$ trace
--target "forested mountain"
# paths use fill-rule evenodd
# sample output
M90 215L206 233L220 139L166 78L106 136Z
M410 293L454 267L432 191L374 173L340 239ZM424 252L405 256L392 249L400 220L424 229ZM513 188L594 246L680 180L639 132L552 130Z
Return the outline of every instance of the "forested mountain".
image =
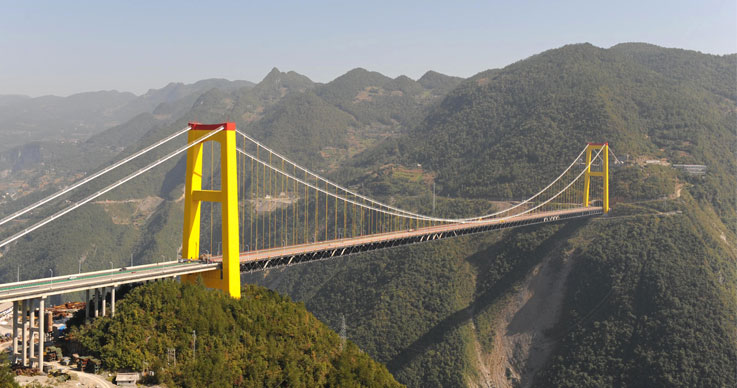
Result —
M376 72L371 72L361 68L356 68L315 90L318 95L327 101L334 104L352 115L363 124L377 123L388 126L397 124L412 125L421 117L423 108L432 97L444 94L451 89L453 84L457 84L460 79L433 72L424 79L416 82L403 75L393 79Z
M148 379L150 383L163 383L172 387L363 387L400 387L383 365L375 362L350 341L345 341L319 321L300 304L258 286L246 285L240 300L231 299L219 292L195 285L167 281L136 287L120 301L116 316L97 319L93 324L73 329L70 337L102 360L103 366L112 370L153 370L157 373ZM196 336L196 349L193 350L193 332Z
M431 70L423 75L418 81L423 87L437 91L439 95L445 92L450 91L463 81L463 79L459 77L448 76Z
M254 87L254 84L248 81L231 81L224 79L206 79L191 84L177 83L170 83L163 88L159 89L152 89L137 98L125 107L126 110L134 114L145 112L151 112L157 114L164 114L164 112L173 115L185 113L189 109L196 98L202 93L212 89L229 90Z
M356 131L360 125L352 115L316 96L313 91L290 95L282 103L267 111L262 119L248 127L248 133L267 142L291 157L310 162L320 162L317 156L326 147L333 149L348 149L349 134L350 130ZM301 139L297 143L289 139ZM314 169L317 165L313 164L309 167Z
M660 74L696 88L705 88L710 91L733 101L737 101L737 90L733 89L734 78L732 73L737 62L737 54L733 54L722 57L721 60L715 60L714 56L697 53L688 50L676 49L666 49L654 45L642 43L624 43L612 47L610 50L617 55L624 57Z
M140 136L114 158L122 158L186 125L187 121L212 122L232 121L268 145L339 182L409 210L431 213L433 182L438 193L437 215L471 215L493 208L491 201L519 199L540 189L569 164L588 141L607 141L623 164L612 164L612 213L606 217L492 233L384 251L246 276L248 282L258 282L305 303L308 310L336 331L345 316L348 337L372 357L387 365L398 381L412 387L564 386L645 387L735 386L737 374L737 229L735 148L737 144L736 55L716 56L643 44L622 44L606 50L584 43L547 51L501 69L487 70L465 80L429 72L417 81L401 76L394 79L362 69L353 70L327 84L317 84L296 73L273 70L259 85L235 89L216 88L200 93L182 115L144 131L151 117L141 116L119 127ZM109 202L93 204L46 226L6 251L0 264L0 278L11 281L17 265L24 263L22 278L42 276L51 266L55 273L72 273L83 258L83 270L106 268L108 261L125 264L132 252L137 262L173 257L181 242L183 158L163 165L103 198ZM681 163L705 164L706 175L691 175L671 165ZM168 148L128 168L130 172L172 148ZM17 207L34 199L30 196L7 205ZM117 133L109 142L120 145ZM99 186L117 179L100 179Z
M434 174L438 192L447 198L439 202L438 213L472 215L476 210L459 198L483 200L523 198L553 179L588 141L608 141L616 155L628 163L613 166L614 212L607 217L442 242L272 272L252 278L302 301L320 318L336 329L341 315L347 316L349 337L388 367L398 380L411 386L610 386L615 387L734 386L737 367L737 256L735 232L735 159L737 106L734 97L737 56L716 56L640 44L625 44L604 50L584 43L548 51L498 70L485 71L461 83L407 133L369 149L352 160L348 181L421 210L429 211L429 185L409 186L396 177L372 173L388 163L409 166L419 163ZM669 166L674 163L706 164L707 174L695 177ZM401 190L416 195L402 201ZM644 163L656 159L663 165Z
M703 82L682 80L685 71L656 70L664 66L645 66L633 59L623 45L606 51L589 45L574 45L540 54L499 71L495 70L479 73L449 94L438 109L432 112L405 142L412 143L409 157L427 164L439 173L438 182L446 193L454 196L495 197L510 192L523 195L536 187L531 183L540 177L528 173L532 168L552 178L556 171L537 166L559 165L558 155L575 154L586 141L607 141L619 155L645 155L655 158L666 158L673 163L705 163L712 169L735 170L735 158L722 158L731 152L729 140L734 133L730 110L737 100L709 92L724 86L724 79L704 76L703 66L695 65L690 69L693 78L704 77ZM737 57L716 58L690 53L700 60L708 63L707 58L729 79L728 69L737 66ZM682 52L678 50L673 61L681 63Z

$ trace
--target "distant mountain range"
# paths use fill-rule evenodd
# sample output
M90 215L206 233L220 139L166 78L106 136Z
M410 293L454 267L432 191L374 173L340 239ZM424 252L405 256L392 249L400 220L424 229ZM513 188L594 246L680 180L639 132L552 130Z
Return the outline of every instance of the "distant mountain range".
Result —
M2 131L8 140L0 146L0 151L34 140L73 141L81 141L108 128L121 124L142 113L152 113L157 109L166 110L166 105L184 101L185 110L189 108L186 103L188 96L196 95L213 88L235 88L252 86L252 83L244 81L229 81L221 79L210 79L187 85L180 83L172 83L161 89L153 89L140 96L127 92L107 91L90 92L75 94L67 97L47 96L32 98L21 96L0 96L0 119L4 124Z

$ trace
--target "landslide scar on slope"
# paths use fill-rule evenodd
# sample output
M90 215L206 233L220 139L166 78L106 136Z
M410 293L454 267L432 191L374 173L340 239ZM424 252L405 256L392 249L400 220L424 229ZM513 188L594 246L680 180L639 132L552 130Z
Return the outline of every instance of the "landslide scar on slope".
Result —
M488 370L489 378L483 386L504 387L531 387L535 374L545 365L553 350L557 338L551 338L545 333L550 333L557 323L559 319L565 294L565 284L573 262L569 255L557 252L554 257L548 256L532 270L523 283L521 289L511 297L509 302L499 315L495 324L493 350L478 361L486 364L484 369Z

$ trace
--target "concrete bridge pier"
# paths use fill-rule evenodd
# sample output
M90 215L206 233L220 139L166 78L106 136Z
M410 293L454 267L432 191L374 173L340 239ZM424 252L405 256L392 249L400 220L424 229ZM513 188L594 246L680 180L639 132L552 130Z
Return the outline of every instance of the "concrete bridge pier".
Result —
M85 305L83 319L85 324L87 323L89 319L90 299L90 293L89 289L85 291L85 301L84 299Z
M35 341L34 342L35 335L34 331L35 327L35 319L36 299L30 299L29 302L29 322L28 326L29 334L28 332L29 344L29 362L28 366L32 366L31 364L35 356L35 351L34 347Z
M16 301L13 302L13 321L12 348L11 359L14 364L20 362L21 365L30 367L35 366L41 371L43 371L43 360L46 336L45 329L45 304L46 296L42 296L38 298ZM38 317L36 320L36 311L38 311Z
M107 315L107 297L109 293L111 298L110 303L110 312L111 316L115 315L116 290L117 284L108 287L105 287L89 289L85 291L85 302L87 303L84 310L84 317L85 323L89 323L91 319ZM92 299L90 299L91 294L92 292Z
M106 315L107 293L107 287L102 287L101 290L101 305L102 303L101 311L102 309L101 314L104 317Z
M11 358L13 363L15 363L19 352L18 345L19 326L18 321L19 317L20 303L17 301L13 301L13 315L12 342L12 353Z
M116 289L116 285L113 285L111 288L111 317L114 317L115 313L115 307Z
M22 365L28 365L28 345L27 337L28 321L28 300L24 300L20 303L22 304L21 313L21 343Z
M96 319L99 315L99 300L100 292L98 288L94 289L94 303L93 301L94 309L94 316Z
M39 316L37 321L38 327L38 336L39 340L38 345L37 360L37 366L39 370L43 373L44 355L44 349L46 336L45 329L45 296L43 296L38 299L39 311ZM32 349L33 347L33 343L31 343Z

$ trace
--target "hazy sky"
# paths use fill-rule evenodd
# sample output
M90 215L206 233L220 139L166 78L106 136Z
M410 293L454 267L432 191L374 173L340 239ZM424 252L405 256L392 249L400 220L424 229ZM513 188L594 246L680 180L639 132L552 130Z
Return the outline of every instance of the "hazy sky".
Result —
M393 77L403 74L416 79L429 69L464 77L491 68L502 67L542 51L571 43L589 42L602 48L623 42L638 41L717 54L737 53L737 4L736 0L668 1L450 1L265 1L24 1L0 0L0 94L63 95L92 90L115 89L139 94L174 81L187 83L211 77L260 81L272 67L299 72L318 82L326 82L353 68L362 67Z

